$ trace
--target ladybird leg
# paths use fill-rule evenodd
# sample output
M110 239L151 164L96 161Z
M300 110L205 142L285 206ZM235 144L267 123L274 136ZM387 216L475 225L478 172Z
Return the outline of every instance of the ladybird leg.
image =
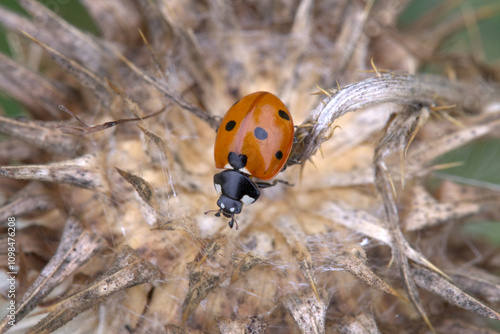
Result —
M303 162L298 160L292 159L288 159L286 163L284 169L283 167L282 172L287 166L296 165L302 165L303 163Z
M290 182L283 180L277 179L273 181L273 185L278 184L276 183L281 183L291 187L295 186L294 185L293 183L288 183Z
M279 183L281 183L290 186L294 186L294 184L292 184L287 181L276 179L269 183L270 182L255 182L256 185L260 188L268 188L274 186Z
M302 162L294 159L288 159L286 163L280 172L284 172L288 166L295 165L302 165Z
M219 217L220 217L222 210L220 209L216 210L209 210L203 213L205 214L205 215L212 212L215 212L214 216Z

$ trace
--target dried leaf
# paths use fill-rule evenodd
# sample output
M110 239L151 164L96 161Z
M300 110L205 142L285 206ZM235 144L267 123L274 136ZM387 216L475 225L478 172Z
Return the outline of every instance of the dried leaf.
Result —
M105 130L123 123L143 121L148 118L153 117L164 111L164 109L142 117L120 119L99 124L90 126L85 123L76 115L64 106L60 105L59 109L68 113L72 116L82 124L82 126L74 126L66 124L62 124L58 126L64 133L71 134L77 136L88 135L92 133Z
M123 313L118 317L113 317L108 327L118 330L125 331L130 329L133 330L137 330L139 326L146 331L147 331L145 322L141 322L141 318L143 318L145 310L148 308L149 296L154 287L150 284L145 284L139 285L128 289L126 295L120 302L120 307L128 311Z
M345 209L334 203L327 203L325 202L322 209L319 213L324 217L362 234L386 244L392 247L393 242L388 230L381 227L382 223L378 219L367 212L360 210ZM408 258L420 264L440 273L445 276L439 269L430 262L419 252L414 249L404 239L400 241L402 249Z
M31 71L4 55L0 53L0 88L5 92L26 106L33 112L43 118L45 118L47 113L54 119L60 119L63 115L56 107L57 105L68 102L70 98L75 99L73 90L68 86L59 82L56 83L41 75ZM42 142L38 142L37 145L47 145ZM2 8L0 8L0 16L1 18Z
M30 145L43 149L56 154L60 154L71 157L74 157L81 153L82 149L82 142L77 138L61 132L59 129L40 125L40 123L29 121L22 122L0 116L0 132L22 140Z
M314 266L311 254L305 243L306 236L299 224L292 216L285 216L280 218L277 225L278 229L283 235L292 251L304 276L309 283L318 300L320 300L314 277Z
M146 181L144 179L115 167L119 173L128 183L132 185L143 201L149 206L158 214L161 214L158 210L158 204L155 198L154 192L154 188Z
M145 15L144 20L148 26L149 35L148 40L157 52L161 52L162 54L167 50L173 50L173 44L177 39L179 37L176 30L180 28L178 24L175 24L175 19L169 15L161 15L162 13L161 8L159 8L160 4L146 0L139 0L138 4ZM178 42L174 50L183 44ZM178 50L173 52L179 52Z
M253 254L250 252L233 260L234 266L233 271L231 277L231 283L235 282L247 272L254 268L256 266L260 264L265 261L264 257Z
M17 305L15 316L17 323L23 318L33 309L56 287L66 278L77 270L82 266L104 246L104 240L93 233L83 230L76 218L70 217L67 222L61 240L60 244L56 252L35 281L21 299ZM0 323L0 332L4 332L10 328L9 323L10 318L6 317Z
M343 252L332 258L332 263L337 266L346 270L363 281L371 287L379 291L393 295L399 298L406 299L406 298L402 296L385 281L373 272L373 270L368 266L365 251L360 247L354 247L351 249Z
M106 194L110 192L108 183L101 167L101 161L95 154L88 154L75 159L43 165L9 166L0 167L0 176L3 176L15 179L28 180L35 180L59 183L68 184L77 187L94 190Z
M165 327L165 334L203 334L207 333L207 332L196 330L188 328L182 328L178 326L174 325L168 325L166 326Z
M105 66L107 58L112 55L106 52L107 48L90 35L83 32L62 19L62 18L45 6L38 2L33 0L20 0L20 4L33 16L35 25L32 27L28 27L28 33L34 36L45 44L51 44L56 49L68 51L68 57L76 59L86 67L92 71L102 75L107 72ZM43 21L43 25L38 23ZM71 44L71 48L66 47ZM21 25L16 27L25 27Z
M333 157L340 156L347 151L360 145L365 142L369 142L373 137L378 135L386 125L390 115L399 111L399 106L382 105L375 106L360 110L350 115L349 122L342 123L341 130L335 131L333 139L328 144L327 148L324 152L325 156ZM373 182L373 172L370 168L369 175ZM363 171L356 170L356 173L363 173ZM361 129L364 131L359 131Z
M500 314L458 287L453 283L439 275L421 266L415 265L412 269L412 277L419 286L440 296L448 302L454 305L491 319L500 320Z
M477 139L490 133L494 133L500 128L500 119L490 120L486 123L468 127L446 135L438 139L433 140L432 143L426 142L419 145L409 152L408 157L410 161L417 161L425 164L430 162L445 153L464 145L472 140Z
M90 89L91 92L96 95L96 96L103 106L107 107L111 105L114 97L109 87L103 79L97 74L61 53L52 48L46 44L38 40L34 37L26 32L23 33L31 40L46 50L59 65L69 73L70 73L77 79L79 83ZM32 0L28 1L32 3Z
M30 183L11 198L9 200L5 205L0 208L0 224L5 225L7 224L7 218L10 216L18 217L49 210L55 207L57 203L54 203L53 196L47 189L45 189L41 183L35 181Z
M14 161L23 161L30 160L39 161L41 156L42 156L42 152L37 148L27 144L24 142L13 138L8 141L4 141L0 142L0 164L8 164Z
M196 116L210 125L213 129L217 129L219 124L219 120L215 118L208 112L186 101L181 97L172 91L163 83L157 79L150 76L131 62L123 55L116 51L116 55L134 72L142 78L143 78L145 82L155 87L158 91L164 95L164 97L170 100L180 107L192 113Z
M119 251L115 262L110 269L87 287L69 296L62 301L48 308L50 313L26 333L49 333L62 326L73 319L74 317L90 308L103 302L105 298L119 291L155 280L161 277L161 273L157 267L137 256L134 250L124 245Z
M182 306L182 319L184 323L196 309L202 300L217 287L229 276L225 268L214 268L210 271L206 268L202 268L197 270L191 270L189 274L189 290Z
M137 118L140 118L145 116L145 112L144 112L136 101L127 95L110 82L111 81L106 80L108 84L120 98L124 106L126 106L129 111Z
M84 5L94 19L95 24L99 26L101 32L104 39L121 43L127 43L134 44L138 35L137 27L141 25L141 14L132 0L109 0L100 2L89 0L82 0L82 5Z
M340 319L339 323L336 327L338 333L343 334L380 334L376 321L372 314L368 313L361 313L354 316L350 316Z
M444 321L437 328L438 332L445 334L447 333L452 334L498 334L498 330L488 328L480 327L470 323L459 320L451 320L449 319Z
M60 127L85 138L82 154L97 153L89 179L101 178L109 193L48 184L56 209L19 219L21 249L19 283L28 282L47 262L59 238L63 209L75 211L92 231L112 242L112 247L127 244L167 275L164 279L94 299L94 306L59 331L144 333L196 333L217 331L217 317L223 331L264 330L245 326L255 315L269 323L267 332L367 332L426 332L425 324L409 304L372 291L348 270L378 289L391 293L387 281L401 292L401 272L411 293L415 291L410 269L414 261L440 273L423 255L448 268L474 269L473 262L491 276L500 265L499 251L476 237L471 244L455 226L471 213L469 205L484 205L474 219L499 218L498 194L476 193L466 199L454 189L440 189L432 206L432 217L422 224L418 233L401 234L402 223L409 212L413 189L440 167L429 161L404 159L406 152L418 151L462 129L498 122L500 95L495 82L500 76L497 64L484 64L480 58L432 51L446 31L466 25L475 46L477 26L473 17L487 17L454 4L438 7L439 16L416 29L413 22L400 29L400 17L410 0L322 1L305 0L268 2L239 1L236 7L227 1L197 1L111 0L104 2L81 0L101 32L98 37L78 29L57 17L71 7L61 1L46 1L22 0L31 17L0 8L0 22L12 30L7 37L13 58L34 73L9 60L0 65L7 73L0 83L25 106L24 110L37 127L68 116L56 110L51 115L45 111L64 102L73 116L98 125L66 123ZM302 166L288 168L286 176L296 187L266 189L256 204L246 207L239 219L240 231L227 229L226 220L202 214L215 206L217 198L211 186L214 171L212 146L220 115L243 94L262 89L273 91L290 107L295 120L306 120L298 127L294 155ZM436 327L452 332L485 330L490 319L452 306L440 313L443 302L433 292L420 295ZM46 164L62 160L59 154L27 145L8 135L9 146L0 144L1 165ZM49 304L75 288L82 289L108 269L109 256L93 256L92 263L76 271L43 301ZM498 282L490 276L458 274L464 285L484 300L495 301ZM0 177L0 202L18 192L27 182ZM430 65L449 76L404 75L381 68L415 71ZM166 113L149 122L132 119L127 106L141 116L143 111L166 109ZM317 81L334 88L320 89L327 97L324 105L309 113L319 99L309 95ZM91 303L83 298L80 305L76 298L60 319L69 320L71 309L79 311ZM16 329L22 333L40 320L39 315L25 318ZM45 45L46 51L17 34L21 27ZM148 224L157 220L159 210L166 214L163 231ZM301 300L287 311L281 302L289 294ZM315 157L316 171L305 163L319 148L325 159ZM98 134L124 120L139 123L142 133L134 126L119 126ZM383 137L377 162L370 159L383 130ZM451 203L461 204L451 212L437 212ZM374 162L379 164L378 191L375 187ZM400 106L424 107L413 115ZM326 291L335 294L335 300L321 300ZM127 171L125 179L113 170L117 166ZM104 78L119 88L118 96ZM395 249L396 263L392 262L390 249ZM432 35L430 46L422 41ZM486 135L496 136L493 126ZM46 49L57 61L48 59Z
M329 302L331 297L326 294L322 294L320 300L318 300L315 294L311 291L300 295L296 294L290 294L284 297L282 301L283 304L293 318L300 329L304 333L312 333L319 334L325 332L325 317Z
M230 334L234 333L249 334L261 334L265 333L268 324L264 318L256 316L244 318L232 319L225 317L217 318L217 323L219 330L221 334Z
M381 223L378 218L363 210L356 210L343 207L337 203L329 202L325 202L322 207L319 213L324 217L355 231L379 241L388 245L392 245L392 239L387 229L383 228Z
M466 268L456 268L453 270L448 272L453 281L459 286L466 290L479 295L486 299L491 303L498 303L500 300L500 279L497 275L493 275L482 269L471 267Z
M412 201L410 204L409 209L404 218L403 223L407 231L413 231L425 229L443 223L450 222L482 212L485 204L477 201L471 202L462 201L456 202L440 203L435 199L421 186L415 186L412 190L410 197Z
M234 265L233 260L228 255L229 250L226 236L221 236L213 239L208 243L199 261L190 263L188 268L189 272L189 289L182 306L182 321L185 322L188 318L196 309L202 300L225 280L229 277L230 273L228 268ZM209 264L208 259L219 262L219 267L213 267Z

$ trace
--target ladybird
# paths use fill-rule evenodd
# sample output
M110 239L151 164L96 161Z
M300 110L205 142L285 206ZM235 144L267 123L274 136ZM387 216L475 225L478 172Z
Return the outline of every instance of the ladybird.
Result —
M255 202L260 196L259 187L263 188L272 185L264 182L254 181L253 178L266 181L271 179L283 170L291 151L294 138L294 127L291 115L281 100L271 93L260 91L245 96L232 105L222 120L217 133L214 151L215 164L217 168L225 170L214 175L214 186L220 197L217 202L219 209L216 214L219 218L221 214L227 218L231 218L228 225L232 228L235 222L238 230L234 215L241 213L243 204L249 205Z

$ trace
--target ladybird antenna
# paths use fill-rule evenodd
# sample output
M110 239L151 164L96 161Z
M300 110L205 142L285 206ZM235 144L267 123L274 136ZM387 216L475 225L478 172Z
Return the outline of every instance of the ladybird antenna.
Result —
M220 209L216 210L209 210L203 213L206 215L206 214L215 212L215 216L217 217L221 217L220 216L222 210Z

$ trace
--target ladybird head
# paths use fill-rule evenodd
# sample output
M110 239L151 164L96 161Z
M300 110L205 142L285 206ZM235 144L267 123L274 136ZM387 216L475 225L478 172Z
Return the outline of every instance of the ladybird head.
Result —
M240 201L232 199L222 194L219 199L218 198L217 204L220 208L220 213L222 213L225 217L230 218L231 218L236 214L242 213L241 212L243 203Z
M217 202L217 204L220 208L216 214L216 216L220 216L221 212L226 218L232 218L228 223L231 229L235 223L236 226L236 230L238 230L238 225L233 215L241 213L242 207L242 202L232 199L222 194Z
M233 215L241 213L243 203L239 201L230 198L222 194L217 202L218 207L219 205L219 210L212 210L205 212L205 214L216 211L215 216L220 217L221 213L224 217L232 219L228 223L230 228L233 228L234 225L236 225L236 230L238 230L238 225Z

